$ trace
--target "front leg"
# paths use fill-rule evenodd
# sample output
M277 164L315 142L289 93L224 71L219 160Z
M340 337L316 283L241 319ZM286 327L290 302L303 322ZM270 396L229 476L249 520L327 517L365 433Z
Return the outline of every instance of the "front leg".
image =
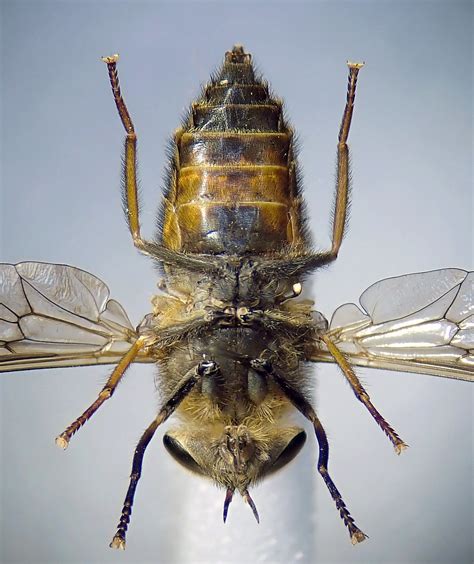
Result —
M283 393L294 406L301 413L313 424L319 448L318 471L322 477L350 534L352 543L356 544L365 540L368 537L356 526L352 517L344 502L340 493L329 474L328 468L329 446L325 431L313 408L303 394L290 384L285 378L269 361L260 359L250 360L250 365L255 371L273 379Z
M144 432L135 450L132 463L132 471L130 477L130 481L124 502L120 519L117 527L117 531L112 540L109 547L124 550L126 542L126 535L131 516L135 493L138 482L141 476L143 458L147 447L154 435L159 425L166 421L172 414L200 380L206 376L217 376L219 369L218 365L212 360L205 360L200 362L197 366L189 370L185 376L184 381L167 402L162 407L156 417Z

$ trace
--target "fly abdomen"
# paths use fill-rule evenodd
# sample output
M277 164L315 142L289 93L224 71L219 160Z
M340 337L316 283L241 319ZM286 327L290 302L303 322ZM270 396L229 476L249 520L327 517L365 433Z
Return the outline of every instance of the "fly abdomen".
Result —
M271 252L303 242L300 212L300 202L297 192L292 130L284 123L281 103L271 98L266 84L256 78L249 54L244 53L243 48L236 45L226 56L222 69L205 88L202 97L192 105L190 113L184 125L174 136L175 147L166 204L162 242L172 248L188 252L242 254Z

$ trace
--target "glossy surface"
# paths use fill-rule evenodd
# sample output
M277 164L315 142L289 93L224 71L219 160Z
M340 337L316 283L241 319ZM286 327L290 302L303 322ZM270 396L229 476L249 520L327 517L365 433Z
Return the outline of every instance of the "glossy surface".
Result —
M361 310L354 304L345 304L336 310L330 324L330 333L334 335L338 345L353 364L371 367L424 373L474 381L474 274L458 269L445 269L385 279L372 285L360 297Z
M115 363L128 351L135 338L135 332L125 312L118 302L109 298L109 289L100 279L84 271L70 266L30 262L14 265L0 264L0 372L25 369Z
M164 210L163 243L170 248L190 252L209 253L261 254L276 252L289 245L303 244L301 212L296 179L296 163L293 146L293 133L284 120L281 102L271 97L267 85L255 74L250 55L235 50L227 53L224 63L218 72L205 87L201 98L193 103L183 126L174 136L168 186Z

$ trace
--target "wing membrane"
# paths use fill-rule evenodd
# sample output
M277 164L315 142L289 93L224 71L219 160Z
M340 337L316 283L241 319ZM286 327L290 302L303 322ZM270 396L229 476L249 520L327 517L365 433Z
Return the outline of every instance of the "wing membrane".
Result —
M430 374L445 377L470 381L474 381L474 273L458 269L443 269L429 272L410 274L380 281L369 287L360 297L361 309L354 304L344 304L334 312L329 328L328 334L353 365ZM332 361L332 357L324 349L314 354L314 360Z
M87 272L71 266L33 262L24 262L16 265L0 264L0 371L117 363L137 338L137 334L121 305L110 297L109 289L100 279ZM148 357L142 356L137 361L151 361Z

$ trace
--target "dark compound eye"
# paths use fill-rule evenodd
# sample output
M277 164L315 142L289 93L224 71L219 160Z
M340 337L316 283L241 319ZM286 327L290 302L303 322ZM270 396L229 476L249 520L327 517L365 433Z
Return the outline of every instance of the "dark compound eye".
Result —
M292 438L273 463L272 465L268 467L264 473L267 476L279 470L287 464L293 460L300 451L304 444L306 440L306 432L302 430L296 435Z
M163 438L163 442L166 449L173 458L179 463L187 469L194 473L200 474L200 475L204 474L203 470L187 450L183 447L181 443L166 433Z

